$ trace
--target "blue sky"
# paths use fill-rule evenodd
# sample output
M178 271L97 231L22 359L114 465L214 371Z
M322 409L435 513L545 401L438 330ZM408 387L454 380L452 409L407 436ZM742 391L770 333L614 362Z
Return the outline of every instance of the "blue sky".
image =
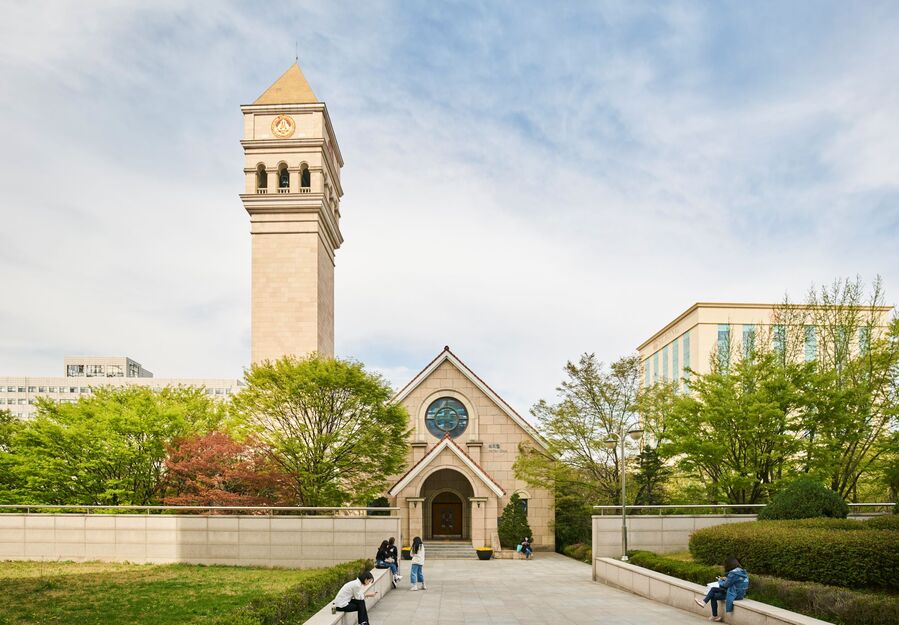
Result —
M342 229L346 240L337 257L337 349L403 384L447 343L522 413L540 397L551 397L565 361L587 350L607 361L622 356L695 301L776 301L841 276L884 277L889 304L899 293L899 5L890 2L488 3L389 2L179 3L3 2L0 17L0 136L4 137L0 242L0 375L60 373L64 354L128 354L160 376L238 376L249 359L249 222L237 196L243 186L239 104L251 102L291 64L297 40L301 65L318 98L327 102L345 161Z

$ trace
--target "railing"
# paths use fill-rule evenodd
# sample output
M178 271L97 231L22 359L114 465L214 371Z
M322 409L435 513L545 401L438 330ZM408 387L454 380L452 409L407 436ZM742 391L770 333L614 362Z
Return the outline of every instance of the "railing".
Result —
M290 191L288 187L279 187L277 191L280 194L286 194L290 192Z
M299 193L306 194L311 193L311 188L309 187L300 187L299 189Z
M359 516L363 513L378 515L387 512L389 516L399 516L392 513L400 511L398 507L302 507L280 506L165 506L151 505L147 506L127 505L83 505L17 504L2 504L0 508L0 514L25 510L25 514L62 512L67 513L77 513L82 512L89 514L99 511L110 511L114 514L120 511L136 511L148 514L175 514L187 511L206 511L207 514L255 511L272 517L277 513L284 514L308 512L317 513L332 512L331 516ZM338 513L355 513L354 515Z
M712 509L713 511L717 509L752 509L763 508L768 504L671 504L667 505L627 505L626 507L628 514L634 514L633 511L646 510L656 511L660 515L666 511L670 511L688 509ZM848 505L851 509L858 508L892 508L896 506L896 503L882 503L849 503ZM606 511L612 511L612 514L619 515L622 507L621 505L595 505L592 509L600 511L600 516L606 515Z
M267 194L267 188L257 188L256 191L257 194Z

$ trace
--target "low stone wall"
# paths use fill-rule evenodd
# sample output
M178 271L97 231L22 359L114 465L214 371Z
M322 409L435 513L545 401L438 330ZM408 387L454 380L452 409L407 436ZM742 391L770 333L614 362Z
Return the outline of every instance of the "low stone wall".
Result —
M594 580L686 611L708 616L712 613L708 607L701 608L694 603L694 598L704 596L707 589L703 586L610 558L594 558ZM748 599L744 599L734 602L734 612L725 615L723 601L719 603L719 615L724 615L726 622L735 625L830 625L824 621Z
M756 520L757 514L707 514L705 515L627 515L628 535L628 548L632 550L645 550L662 554L688 550L690 536L695 530L718 525ZM594 515L592 523L592 552L594 557L621 557L621 515ZM849 515L849 519L864 520L883 514L881 513L855 513Z
M725 515L636 515L627 517L628 535L628 548L634 550L645 550L663 554L687 550L690 536L697 529L724 524L751 521L756 519L756 515L749 514L745 515L729 514ZM592 545L594 557L620 557L622 537L621 524L621 516L595 515L592 521Z
M333 612L333 601L307 620L303 625L356 625L358 621L358 613ZM369 612L392 588L387 569L375 569L371 571L374 577L374 582L369 589L376 592L376 596L366 599L366 606Z
M0 560L22 560L125 561L137 563L175 563L214 564L295 568L317 568L362 558L373 558L381 541L392 536L402 545L399 517L355 517L216 515L41 514L0 514Z

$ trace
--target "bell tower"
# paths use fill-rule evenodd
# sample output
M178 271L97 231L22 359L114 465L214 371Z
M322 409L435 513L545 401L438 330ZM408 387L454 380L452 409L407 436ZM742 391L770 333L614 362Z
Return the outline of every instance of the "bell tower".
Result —
M334 356L334 257L343 240L339 228L339 204L342 193L340 174L343 161L325 104L317 99L297 63L293 65L252 104L240 106L244 120L243 147L245 155L245 192L239 196L250 218L252 250L252 363L275 359L288 354L302 357L312 352Z

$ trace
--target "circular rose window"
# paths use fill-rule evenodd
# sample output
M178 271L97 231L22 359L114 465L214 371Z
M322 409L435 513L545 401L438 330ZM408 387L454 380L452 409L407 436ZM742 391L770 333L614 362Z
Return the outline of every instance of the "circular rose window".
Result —
M431 403L426 412L425 420L428 431L436 437L442 438L448 433L454 439L464 432L468 424L468 412L462 403L453 397L442 397Z

